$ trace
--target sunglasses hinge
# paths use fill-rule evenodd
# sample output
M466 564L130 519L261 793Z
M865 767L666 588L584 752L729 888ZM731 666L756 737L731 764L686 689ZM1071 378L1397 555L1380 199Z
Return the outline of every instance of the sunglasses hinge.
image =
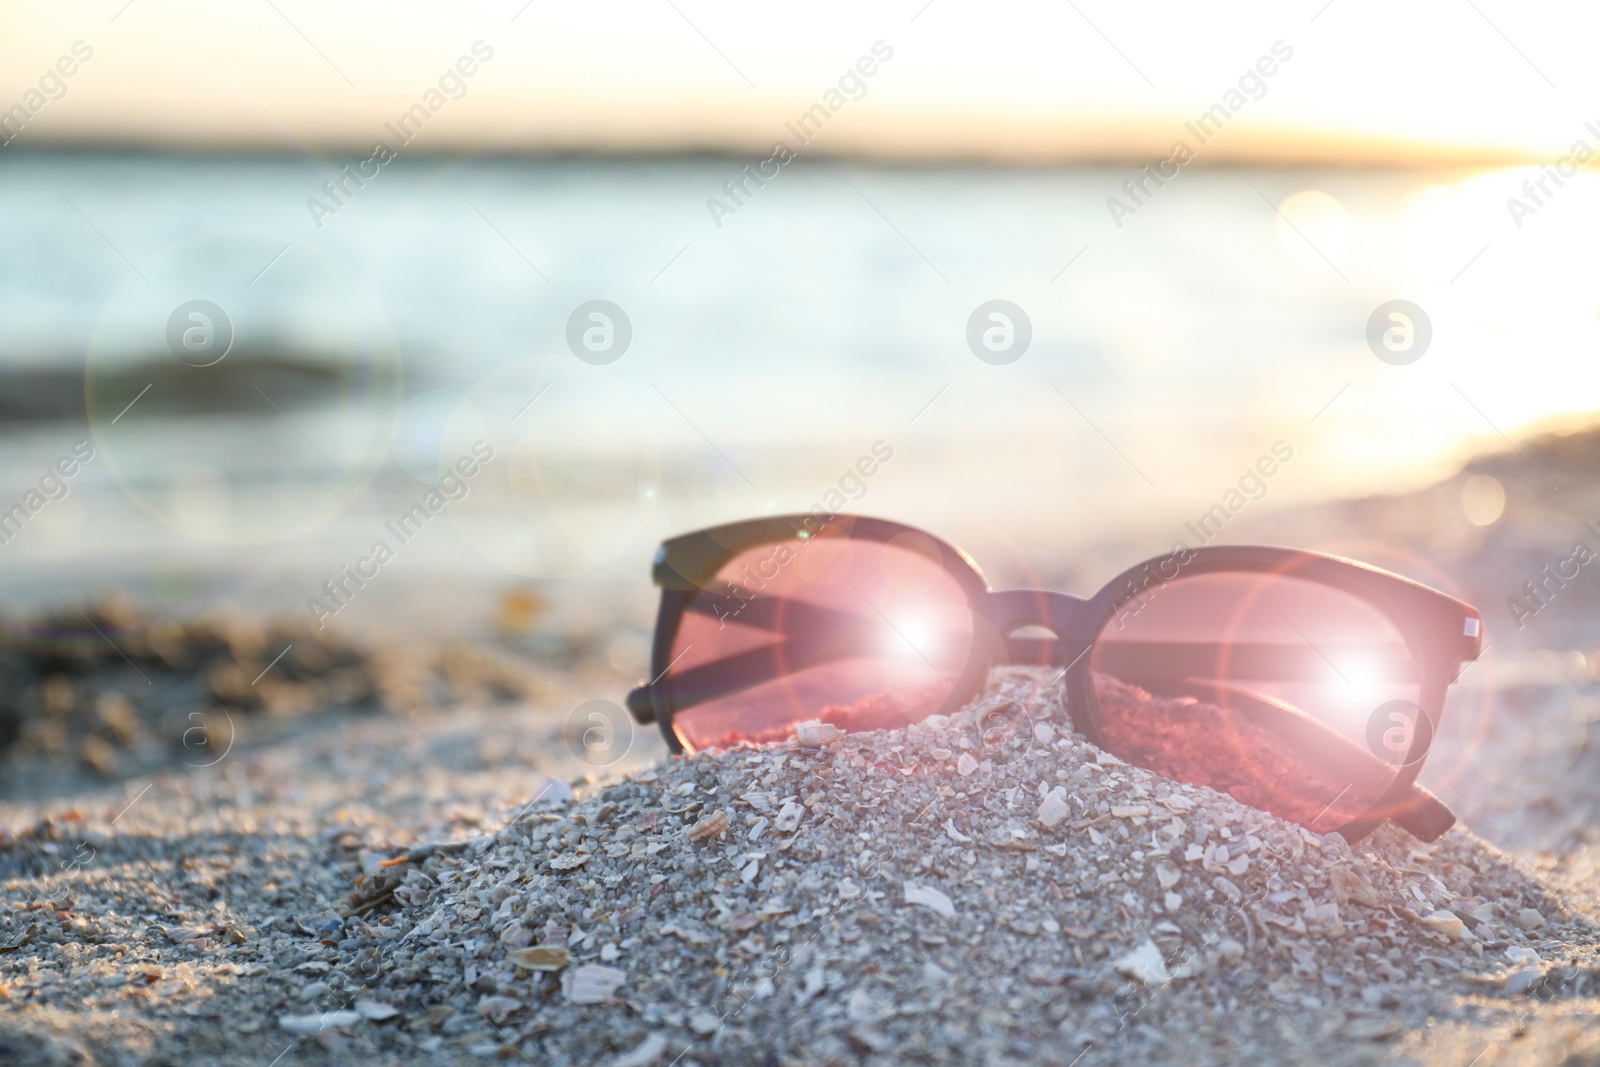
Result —
M626 707L638 723L645 724L656 722L656 715L653 689L648 683L632 689L625 698Z

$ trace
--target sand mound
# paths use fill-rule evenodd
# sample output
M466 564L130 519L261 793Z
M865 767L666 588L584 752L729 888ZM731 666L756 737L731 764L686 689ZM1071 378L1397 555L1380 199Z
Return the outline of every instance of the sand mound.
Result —
M997 672L988 694L970 709L895 732L856 734L817 748L788 743L670 762L574 802L538 802L499 833L367 873L337 950L307 949L345 1014L281 1021L336 1044L346 1032L381 1046L453 1049L556 1063L1064 1063L1139 1054L1160 1062L1360 1062L1388 1055L1443 1017L1528 1013L1509 998L1581 992L1593 979L1595 931L1533 874L1458 828L1430 847L1387 829L1353 848L1337 836L1318 836L1211 790L1166 780L1098 752L1074 735L1046 674L1018 669ZM358 997L397 1009L400 1026L366 1021ZM340 978L364 951L370 978Z

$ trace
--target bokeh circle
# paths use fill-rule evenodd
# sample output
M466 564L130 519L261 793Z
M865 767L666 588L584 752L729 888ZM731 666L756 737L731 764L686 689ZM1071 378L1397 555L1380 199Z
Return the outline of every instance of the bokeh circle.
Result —
M306 237L267 229L235 228L208 231L174 243L138 265L103 308L90 343L85 379L86 409L97 452L128 496L154 518L197 540L234 545L274 544L314 529L358 497L387 457L402 393L400 350L381 300L349 265Z

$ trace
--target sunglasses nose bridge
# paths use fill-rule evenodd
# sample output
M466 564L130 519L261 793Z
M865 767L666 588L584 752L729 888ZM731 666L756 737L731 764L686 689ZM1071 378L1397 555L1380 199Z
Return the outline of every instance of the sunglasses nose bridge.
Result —
M1045 590L1015 589L989 593L981 608L983 616L1004 637L1026 626L1044 626L1058 635L1066 633L1073 617L1086 602L1068 595Z

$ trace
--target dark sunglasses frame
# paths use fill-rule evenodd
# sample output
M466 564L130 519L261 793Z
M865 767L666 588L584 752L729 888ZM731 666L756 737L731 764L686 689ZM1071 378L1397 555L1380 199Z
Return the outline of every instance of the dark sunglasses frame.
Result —
M716 576L730 560L755 547L841 533L852 540L884 543L901 534L916 533L938 545L945 569L965 593L975 621L969 656L939 713L948 714L968 703L981 689L991 666L1002 663L1064 667L1064 697L1073 726L1095 747L1106 748L1095 721L1088 652L1110 622L1179 577L1222 572L1273 574L1314 582L1358 597L1387 618L1404 638L1419 672L1420 704L1431 729L1414 729L1412 746L1391 785L1361 816L1332 830L1355 842L1387 819L1426 842L1434 840L1455 823L1454 814L1433 795L1415 784L1430 741L1438 732L1446 691L1464 663L1477 659L1482 643L1481 617L1472 606L1403 577L1358 562L1306 551L1260 546L1184 547L1129 568L1088 599L1038 589L991 590L975 563L959 549L912 526L863 516L797 514L755 519L705 529L665 540L655 555L651 575L662 591L652 650L652 681L629 692L626 705L639 723L657 722L669 748L675 755L686 751L672 724L676 711L700 701L683 698L671 674L671 651L686 609L698 594L712 593ZM1354 776L1375 757L1307 718L1296 741L1326 759L1343 760ZM1029 626L1045 626L1056 638L1013 636Z

